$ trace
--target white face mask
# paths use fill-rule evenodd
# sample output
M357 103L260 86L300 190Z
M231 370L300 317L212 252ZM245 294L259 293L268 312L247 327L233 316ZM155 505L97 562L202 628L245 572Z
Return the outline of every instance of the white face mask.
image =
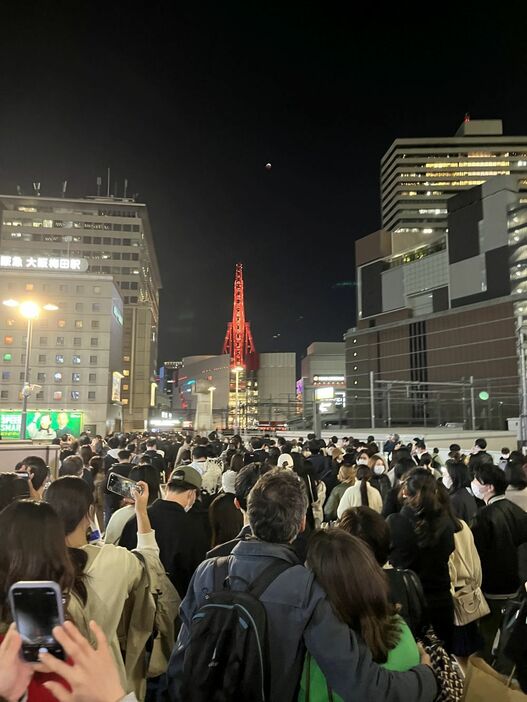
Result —
M356 465L368 465L368 459L360 458L356 461Z
M481 500L484 500L484 495L483 486L475 479L474 479L471 484L471 488L474 495L476 497Z
M374 473L377 475L382 475L384 472L384 466L382 465L378 465L374 466Z
M452 486L453 482L449 474L446 470L442 470L442 478L444 487L449 491Z

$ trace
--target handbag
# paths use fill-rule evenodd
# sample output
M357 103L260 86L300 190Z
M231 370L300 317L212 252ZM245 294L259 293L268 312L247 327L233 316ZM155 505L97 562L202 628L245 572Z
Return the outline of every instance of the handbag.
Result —
M506 677L500 674L492 668L481 658L475 655L471 655L468 660L468 664L465 682L465 689L463 697L463 702L486 702L490 700L493 702L527 702L527 697L512 680L512 676Z
M463 677L457 665L444 648L441 642L436 635L432 627L429 627L421 640L422 645L429 656L431 660L431 665L437 680L438 694L433 702L460 702L463 696L464 684Z
M454 615L454 622L456 626L463 626L479 619L489 614L490 610L480 587L474 588L464 588L453 593Z
M463 626L479 619L489 614L490 610L480 586L468 585L458 590L452 592L454 611L454 624L457 626ZM461 549L456 548L455 553L465 567L468 573L470 570L465 560ZM464 528L469 529L463 521Z

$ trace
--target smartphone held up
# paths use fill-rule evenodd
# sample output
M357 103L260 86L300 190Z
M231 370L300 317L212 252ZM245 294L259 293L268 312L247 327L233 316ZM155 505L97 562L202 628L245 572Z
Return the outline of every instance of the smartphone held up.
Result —
M137 494L141 495L143 492L143 488L135 481L112 472L110 472L108 476L107 485L107 489L111 492L127 499L135 500Z
M54 627L64 624L64 617L62 595L59 585L51 581L18 581L10 587L8 596L13 620L22 639L22 653L25 660L31 662L37 662L41 653L49 653L60 659L65 659L64 651L60 645L54 638L52 632Z

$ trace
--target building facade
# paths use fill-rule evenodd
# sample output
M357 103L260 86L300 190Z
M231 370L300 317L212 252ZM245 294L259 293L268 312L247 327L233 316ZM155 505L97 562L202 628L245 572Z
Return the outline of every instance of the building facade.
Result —
M514 177L503 175L454 196L448 202L446 245L440 250L423 247L403 255L394 254L390 232L379 231L357 242L356 249L359 279L357 327L346 334L346 367L349 413L352 420L371 423L373 414L381 425L421 423L437 424L453 422L484 429L503 429L507 417L518 417L521 359L518 355L518 342L527 306L525 243L527 239L527 205Z
M131 199L110 197L97 197L80 199L19 196L0 196L0 255L46 257L53 261L78 257L88 260L88 273L111 275L123 297L123 343L121 369L125 377L122 397L124 425L126 429L142 429L151 404L156 365L159 306L160 275L146 206Z
M104 434L122 427L121 385L123 321L123 303L121 295L111 276L46 271L0 269L0 301L13 300L19 301L32 300L42 305L49 303L59 307L56 311L42 311L34 324L29 362L30 372L30 384L36 386L28 401L28 411L42 415L51 414L80 415L83 426L94 434ZM0 386L0 411L8 417L10 411L17 414L21 409L21 391L23 387L27 330L27 322L15 308L0 304L1 377ZM59 427L52 423L52 428L59 434Z

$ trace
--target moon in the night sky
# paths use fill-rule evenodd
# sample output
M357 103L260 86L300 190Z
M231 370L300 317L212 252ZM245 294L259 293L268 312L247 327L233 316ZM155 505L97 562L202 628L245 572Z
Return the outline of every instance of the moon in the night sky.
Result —
M267 164L266 162L265 169L269 171L272 169L272 165L269 161Z

